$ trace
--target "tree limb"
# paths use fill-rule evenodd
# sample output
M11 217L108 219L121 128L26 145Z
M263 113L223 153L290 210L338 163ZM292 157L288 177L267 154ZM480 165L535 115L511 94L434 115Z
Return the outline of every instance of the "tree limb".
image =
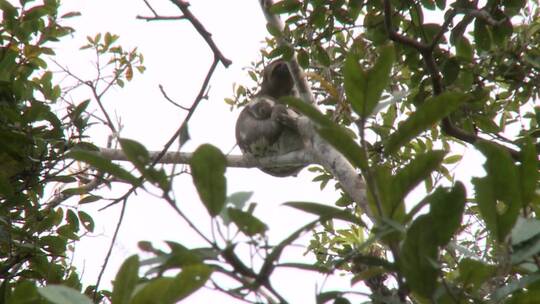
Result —
M310 154L305 151L295 151L283 155L260 158L256 158L244 155L226 155L227 167L246 168L266 167L270 166L275 167L284 167L309 164L314 163L314 159ZM162 151L149 151L150 157L154 161L159 158L158 164L189 164L193 156L193 153L187 152L176 152L170 151L165 153L160 157L159 157ZM100 148L99 155L109 160L122 161L128 161L128 159L122 150L118 149Z

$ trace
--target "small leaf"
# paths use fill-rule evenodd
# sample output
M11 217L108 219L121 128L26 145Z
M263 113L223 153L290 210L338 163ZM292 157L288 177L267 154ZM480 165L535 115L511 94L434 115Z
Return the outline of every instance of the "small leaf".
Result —
M226 201L232 204L238 209L242 209L248 201L249 201L253 194L253 192L236 192L228 196Z
M124 261L117 274L114 281L114 286L112 294L112 302L116 304L127 304L129 303L136 285L139 279L138 273L140 264L139 259L137 255L133 255Z
M265 223L264 223L255 217L251 214L238 209L231 208L227 208L227 211L230 218L241 231L248 236L253 236L257 234L263 234L268 228Z
M317 215L323 220L330 219L338 219L343 220L357 225L366 226L360 218L355 216L351 213L334 207L315 203L307 202L288 202L283 204L303 211L309 213Z
M300 1L296 0L283 0L274 4L270 7L270 12L273 14L277 14L292 13L299 10L301 8L302 4Z
M225 204L226 194L226 180L225 175L226 165L226 161L225 157L220 150L213 146L208 144L203 144L193 153L193 157L190 164L194 183L196 187L200 197L211 216L216 217L220 212Z
M385 154L391 154L415 137L457 109L458 109L461 104L470 100L470 96L464 93L458 92L446 92L428 99L400 125L395 132L390 135L385 146Z
M44 298L51 302L55 304L64 304L68 303L73 304L92 304L92 301L86 296L82 294L76 290L65 286L59 285L50 285L43 287L39 288L38 291Z

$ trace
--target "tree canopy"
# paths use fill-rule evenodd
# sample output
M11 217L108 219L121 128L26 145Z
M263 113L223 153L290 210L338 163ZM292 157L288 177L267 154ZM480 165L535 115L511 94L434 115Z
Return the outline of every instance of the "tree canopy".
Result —
M348 276L352 283L339 291L320 289L315 296L315 303L534 303L540 296L540 232L538 182L540 119L540 9L537 1L509 0L468 1L316 0L259 1L267 23L268 36L249 73L253 82L237 84L231 97L224 100L233 107L243 107L259 89L262 68L275 59L287 60L298 94L278 100L301 115L294 122L306 144L303 150L275 157L258 159L226 153L211 143L202 144L194 151L183 151L190 138L190 122L196 109L206 99L214 71L232 64L185 0L170 0L175 11L163 13L144 0L150 16L137 17L147 22L178 22L191 25L212 51L213 61L190 107L178 105L187 114L161 151L151 151L135 138L123 138L121 124L114 121L103 98L114 88L120 88L145 71L143 55L136 49L125 49L113 33L95 33L81 49L96 53L95 78L82 77L63 64L51 46L77 30L64 25L66 19L79 17L79 11L59 15L59 0L15 1L0 0L0 220L0 295L2 303L176 303L205 286L247 303L289 303L272 281L276 270L286 267L328 276ZM190 227L189 232L204 240L205 247L190 248L180 240L165 241L167 250L154 244L163 240L140 240L140 252L126 259L118 270L110 290L102 287L101 276L92 285L82 281L68 254L83 236L94 229L94 216L78 207L84 204L122 205L121 213L138 192L152 192ZM316 217L274 244L265 236L272 227L259 218L250 192L229 193L226 186L238 182L225 177L227 167L259 167L270 164L274 166L308 165L322 189L335 181L339 200L325 204L294 200L283 204ZM208 212L207 219L191 218L174 193L174 179L183 171L174 164L187 164L200 201ZM484 177L459 176L451 171L461 160L463 147L483 154ZM293 263L286 259L286 250L307 234L306 258ZM97 126L105 126L110 134L107 147L98 146L89 133ZM114 183L127 186L122 194L111 200L103 196ZM85 100L74 102L69 95L80 86L89 89ZM65 87L53 75L52 65L76 85ZM207 234L197 226L201 220L210 222L213 233ZM111 248L123 222L118 221ZM163 98L174 102L161 87ZM409 195L420 188L423 195Z

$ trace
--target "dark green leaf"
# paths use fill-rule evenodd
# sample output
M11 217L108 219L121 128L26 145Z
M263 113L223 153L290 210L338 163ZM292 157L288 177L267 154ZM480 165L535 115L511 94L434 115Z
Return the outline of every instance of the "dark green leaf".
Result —
M480 209L480 213L486 222L486 226L496 235L498 240L502 241L510 231L515 223L521 207L521 194L519 182L519 174L518 169L507 150L503 146L486 141L479 141L475 145L487 158L484 166L487 172L487 176L481 179L477 178L473 179L473 183L476 189L478 202ZM500 206L502 201L505 206Z
M473 30L474 39L476 46L479 50L488 51L491 49L491 34L488 28L486 23L479 18L476 18L474 24L474 32Z
M263 234L268 228L265 223L264 223L255 217L251 214L238 209L231 208L227 208L228 214L230 218L241 231L248 236L253 236L257 234Z
M437 278L439 270L436 264L438 256L438 248L446 245L460 226L462 214L464 209L466 197L464 187L461 183L457 183L449 192L440 187L428 198L430 202L430 213L419 216L414 222L408 230L402 248L402 253L399 264L408 282L412 289L424 297L430 298L438 285Z
M303 211L309 213L317 215L323 220L330 219L338 219L343 220L357 225L366 226L361 219L355 216L350 212L326 205L308 202L288 202L283 204Z
M443 77L443 78L445 85L449 85L453 84L456 80L458 76L460 70L460 66L459 61L455 58L452 57L447 60L444 64L442 69Z
M397 172L392 180L392 197L395 202L393 205L397 204L399 201L403 201L406 195L416 187L421 182L430 176L431 173L439 167L446 153L440 150L434 150L423 154L419 154L405 167Z
M315 54L318 61L318 62L324 66L330 66L331 62L331 60L327 52L322 46L317 44L315 50L316 50Z
M355 112L364 118L369 116L378 102L378 98L372 105L368 102L373 102L372 98L368 100L368 91L372 89L368 87L369 80L367 72L362 67L359 62L360 59L358 54L351 51L347 56L343 72L344 76L344 85L347 98Z
M407 232L405 240L402 246L401 256L399 262L400 268L405 277L410 288L417 293L426 298L431 298L438 285L437 276L438 278L438 270L434 263L437 259L437 251L436 236L432 229L434 222L434 218L427 215L420 215L413 223Z
M440 187L429 197L430 205L430 210L429 215L433 217L434 220L434 224L431 229L433 230L436 236L437 245L441 247L446 245L460 226L463 212L465 207L466 197L466 193L464 185L458 181L450 191Z
M427 99L423 104L418 107L416 111L411 114L398 128L393 134L391 134L385 146L385 154L392 154L403 145L454 111L459 108L461 104L470 100L470 96L464 93L458 92L445 92L440 95Z
M92 217L87 213L83 211L78 211L78 217L79 217L82 224L85 228L87 230L90 232L93 232L94 230L95 225Z
M139 279L138 273L140 264L139 259L137 255L133 255L124 261L117 274L114 281L114 286L112 294L112 302L116 304L127 304L129 303L136 285Z
M519 167L521 192L523 204L527 204L531 202L536 195L536 187L538 179L538 164L536 147L532 141L528 136L522 145L520 155L520 159L521 163Z
M456 56L457 58L467 62L472 62L474 53L474 51L468 39L464 37L459 37L457 41L455 46L456 48Z
M226 180L225 175L226 165L226 161L225 157L220 150L213 146L208 144L205 144L198 147L194 153L190 164L194 183L196 187L200 197L208 211L210 215L214 217L220 213L225 203L226 195Z

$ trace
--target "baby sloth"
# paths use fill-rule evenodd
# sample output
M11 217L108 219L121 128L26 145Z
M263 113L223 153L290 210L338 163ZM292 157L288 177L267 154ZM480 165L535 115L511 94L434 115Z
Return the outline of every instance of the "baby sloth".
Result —
M282 60L276 60L268 65L263 72L263 79L260 90L241 112L236 123L236 140L243 154L252 156L256 158L275 156L303 149L303 141L299 134L294 119L299 115L278 102L278 97L293 95L293 80L286 62ZM281 177L296 175L304 166L297 166L275 167L270 166L259 168L264 172L274 176Z

